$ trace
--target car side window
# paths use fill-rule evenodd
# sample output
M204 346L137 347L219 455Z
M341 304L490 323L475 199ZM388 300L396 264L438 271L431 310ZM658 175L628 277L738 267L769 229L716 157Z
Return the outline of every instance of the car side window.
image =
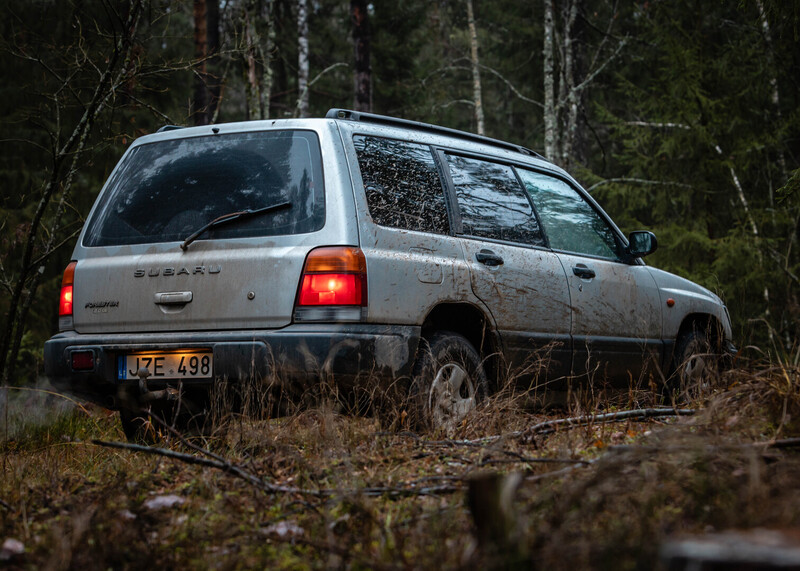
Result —
M447 159L449 170L455 189L463 226L463 233L472 236L509 241L532 245L544 245L544 238L530 202L520 185L512 167L483 160L448 154Z
M532 171L518 169L518 173L537 210L551 247L557 250L606 258L618 259L618 246L612 228L579 193L567 183L555 177Z
M430 146L379 137L357 135L353 138L364 186L370 215L377 224L395 228L444 234L450 233L443 188Z

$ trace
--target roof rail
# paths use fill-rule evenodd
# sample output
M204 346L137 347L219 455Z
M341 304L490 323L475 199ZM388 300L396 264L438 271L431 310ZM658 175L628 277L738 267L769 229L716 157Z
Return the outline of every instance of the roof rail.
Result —
M157 133L165 132L185 128L181 126L171 125L165 125L163 126L157 130Z
M542 159L547 160L541 154L522 146L476 134L426 123L376 114L360 112L345 109L333 108L326 113L326 118L339 119L405 127L417 130L443 134L504 148Z

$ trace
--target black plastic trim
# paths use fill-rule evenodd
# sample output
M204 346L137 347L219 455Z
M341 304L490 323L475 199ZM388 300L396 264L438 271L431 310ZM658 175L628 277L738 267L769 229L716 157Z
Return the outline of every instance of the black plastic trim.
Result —
M163 126L157 130L157 133L159 133L171 131L176 130L182 129L185 127L174 125L165 125Z
M482 143L514 151L541 159L546 160L544 156L532 150L522 146L488 137L454 129L421 122L387 116L336 108L332 108L326 113L326 118L333 119L338 119L403 127L415 130L447 135L470 141Z

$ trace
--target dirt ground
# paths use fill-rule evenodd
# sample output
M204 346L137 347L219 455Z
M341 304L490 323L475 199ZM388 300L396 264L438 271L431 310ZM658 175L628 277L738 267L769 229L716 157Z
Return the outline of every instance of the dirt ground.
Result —
M568 406L546 411L531 407L527 395L502 393L469 416L456 431L418 434L396 427L386 430L374 418L344 414L325 400L292 415L271 419L231 416L209 436L184 439L162 428L153 449L126 446L116 414L35 389L10 388L0 411L2 462L0 487L0 565L12 569L269 568L422 569L529 568L552 569L666 569L670 554L689 539L714 540L727 534L777 533L792 538L800 521L800 440L800 375L795 365L780 363L731 372L665 411L647 393L574 397ZM800 544L788 541L788 554Z

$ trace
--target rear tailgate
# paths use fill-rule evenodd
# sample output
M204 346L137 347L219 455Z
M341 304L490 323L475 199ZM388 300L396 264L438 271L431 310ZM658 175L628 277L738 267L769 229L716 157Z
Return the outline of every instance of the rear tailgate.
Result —
M246 247L228 248L225 242L195 243L186 254L175 245L172 251L99 257L81 260L76 267L74 289L74 329L80 333L184 331L282 327L290 323L296 291L304 260L309 248L298 245L279 245L271 244L254 244Z
M291 323L294 302L305 258L314 247L359 243L349 173L337 158L342 152L336 124L329 120L285 120L200 127L143 137L127 152L98 199L74 254L77 264L74 277L74 330L86 334L279 328ZM187 244L184 240L197 232L197 238ZM232 219L209 225L233 214Z

